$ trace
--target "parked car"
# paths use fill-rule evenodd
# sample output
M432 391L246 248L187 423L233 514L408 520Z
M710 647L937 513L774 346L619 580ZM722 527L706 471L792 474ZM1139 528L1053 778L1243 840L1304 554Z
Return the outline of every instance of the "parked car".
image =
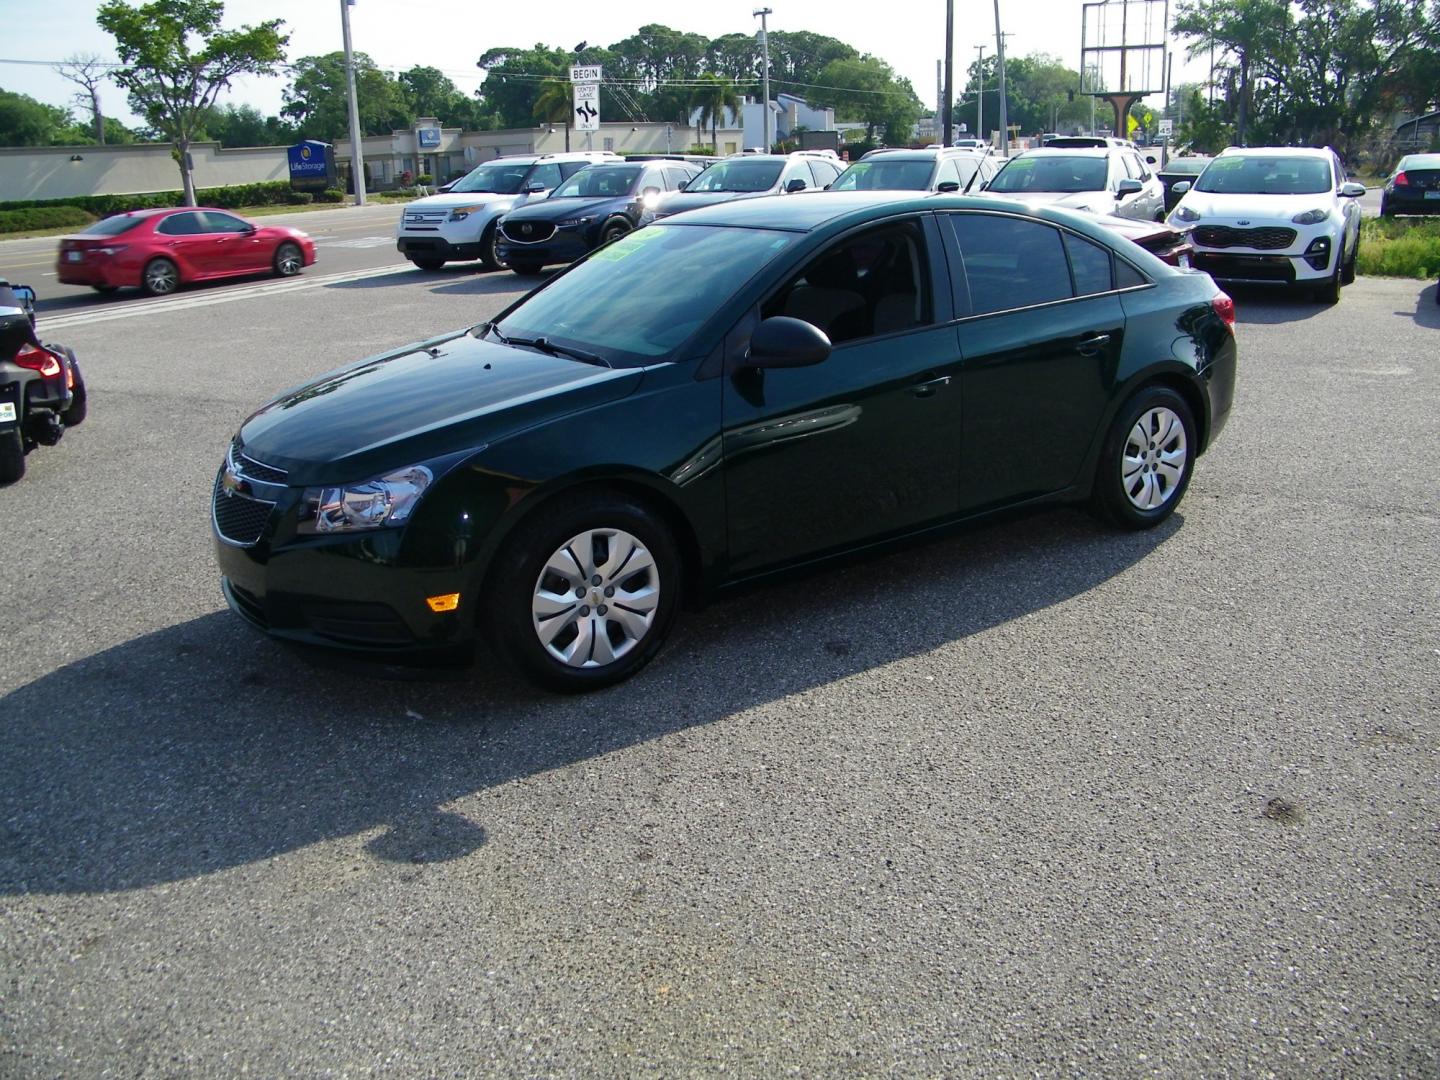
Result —
M1129 240L1170 265L1185 269L1192 267L1195 250L1190 240L1188 231L1175 228L1163 222L1152 222L1106 216L1100 216L1096 219L1106 227Z
M662 197L646 221L661 219L683 211L736 199L822 189L833 183L840 173L840 163L832 152L799 151L786 155L745 153L728 156L716 162L689 183L684 190Z
M1174 226L1189 229L1196 250L1194 264L1219 280L1295 286L1311 292L1324 303L1338 302L1342 285L1354 281L1361 215L1358 199L1366 190L1361 184L1348 182L1339 157L1329 148L1230 148L1221 152L1192 185L1182 180L1173 188L1182 198L1167 220Z
M871 151L845 169L830 186L830 190L893 190L967 192L979 189L995 175L1001 165L997 159L975 150L948 148L928 148L916 150L896 149L879 149Z
M497 256L519 274L538 274L546 264L574 261L601 244L608 243L639 226L641 219L663 194L680 189L702 171L700 167L681 161L656 160L591 165L570 177L547 198L507 213L500 221L496 248Z
M283 225L258 225L231 212L213 208L170 208L117 214L87 226L82 232L61 238L57 258L57 280L65 284L88 285L100 293L112 293L122 287L138 287L151 295L165 295L193 282L261 273L292 276L316 261L315 244L305 232Z
M484 163L450 185L446 193L427 196L405 205L397 231L397 250L422 270L438 270L448 261L479 260L486 269L498 269L502 263L496 252L496 223L503 214L530 201L542 199L573 174L596 162L620 160L614 153L606 151L501 157Z
M1409 154L1402 158L1386 181L1382 194L1380 212L1384 218L1400 214L1440 214L1440 154Z
M1073 149L1078 148L1135 148L1135 144L1132 140L1119 138L1114 136L1082 135L1066 136L1058 135L1044 143L1045 147Z
M1162 168L1156 173L1165 189L1165 208L1167 215L1178 203L1182 195L1173 192L1173 186L1183 181L1192 183L1213 158L1206 156L1184 156L1182 157L1170 157Z
M1029 205L1050 205L1143 220L1161 220L1164 215L1164 190L1160 181L1134 149L1122 147L1058 149L1049 147L1026 151L1011 157L984 190L1000 197L1022 200Z
M1143 530L1167 519L1230 412L1236 368L1232 305L1208 276L1175 270L1085 215L963 196L833 192L821 197L748 199L696 210L628 234L557 275L486 323L387 351L284 393L244 421L214 481L213 525L224 594L236 614L276 637L390 660L466 656L482 630L534 680L562 690L588 690L629 677L658 652L679 608L752 580L984 518L1003 508L1087 500L1119 527Z

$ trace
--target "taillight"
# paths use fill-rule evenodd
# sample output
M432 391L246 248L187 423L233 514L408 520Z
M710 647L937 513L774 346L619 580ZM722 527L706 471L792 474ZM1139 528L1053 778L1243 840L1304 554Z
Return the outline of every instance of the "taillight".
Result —
M1212 299L1212 307L1216 313L1225 323L1229 327L1233 329L1235 322L1235 308L1233 300L1229 295L1222 292Z
M1401 171L1396 174L1394 181L1395 185L1400 186L1408 186L1409 181L1404 171Z
M58 358L48 351L27 344L22 347L15 358L15 362L18 366L37 371L44 377L52 377L61 373L61 366Z

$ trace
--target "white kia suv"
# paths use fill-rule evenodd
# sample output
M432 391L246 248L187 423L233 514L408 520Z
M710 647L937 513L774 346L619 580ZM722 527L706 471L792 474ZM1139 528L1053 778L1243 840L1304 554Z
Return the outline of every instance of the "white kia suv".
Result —
M1221 281L1294 285L1311 291L1324 303L1338 303L1341 286L1354 280L1361 216L1358 199L1366 190L1361 184L1347 182L1339 157L1330 148L1230 148L1218 155L1193 182L1179 181L1170 190L1182 196L1167 220L1172 226L1188 230L1195 250L1194 265Z
M483 163L450 186L445 193L428 196L407 204L402 213L397 236L397 249L420 269L437 270L447 261L480 260L488 270L502 265L495 252L496 222L505 212L546 196L572 174L596 162L620 160L616 154L608 151L509 156Z

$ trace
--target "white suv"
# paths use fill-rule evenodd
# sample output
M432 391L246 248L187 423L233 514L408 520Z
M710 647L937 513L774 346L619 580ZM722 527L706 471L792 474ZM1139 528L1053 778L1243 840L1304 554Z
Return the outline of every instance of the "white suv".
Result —
M1342 285L1354 281L1361 215L1357 197L1366 193L1363 185L1347 182L1339 157L1329 148L1230 148L1215 158L1193 183L1181 181L1170 190L1182 196L1167 220L1172 226L1188 230L1195 250L1194 265L1222 281L1294 285L1313 290L1322 302L1337 303Z
M445 262L479 259L488 270L502 265L495 252L495 223L505 212L546 196L564 180L592 163L620 160L616 154L606 151L501 157L480 165L451 186L445 193L421 198L404 206L397 234L397 249L421 269L438 270Z

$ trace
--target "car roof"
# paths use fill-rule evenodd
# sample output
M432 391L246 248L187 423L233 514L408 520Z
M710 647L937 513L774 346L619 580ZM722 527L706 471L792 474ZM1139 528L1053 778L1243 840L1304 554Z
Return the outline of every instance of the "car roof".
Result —
M1104 158L1117 151L1127 150L1132 148L1124 147L1059 147L1047 146L1027 150L1011 155L1011 160L1021 157L1091 157Z
M1410 168L1440 169L1440 154L1431 153L1404 155L1396 169Z
M1231 157L1302 157L1328 160L1332 152L1329 148L1299 147L1231 147L1224 148L1218 156Z
M921 149L909 148L881 148L867 152L859 160L871 160L882 156L894 160L922 160L933 161L945 155L963 156L969 158L979 158L984 156L977 148L967 147L928 148Z

